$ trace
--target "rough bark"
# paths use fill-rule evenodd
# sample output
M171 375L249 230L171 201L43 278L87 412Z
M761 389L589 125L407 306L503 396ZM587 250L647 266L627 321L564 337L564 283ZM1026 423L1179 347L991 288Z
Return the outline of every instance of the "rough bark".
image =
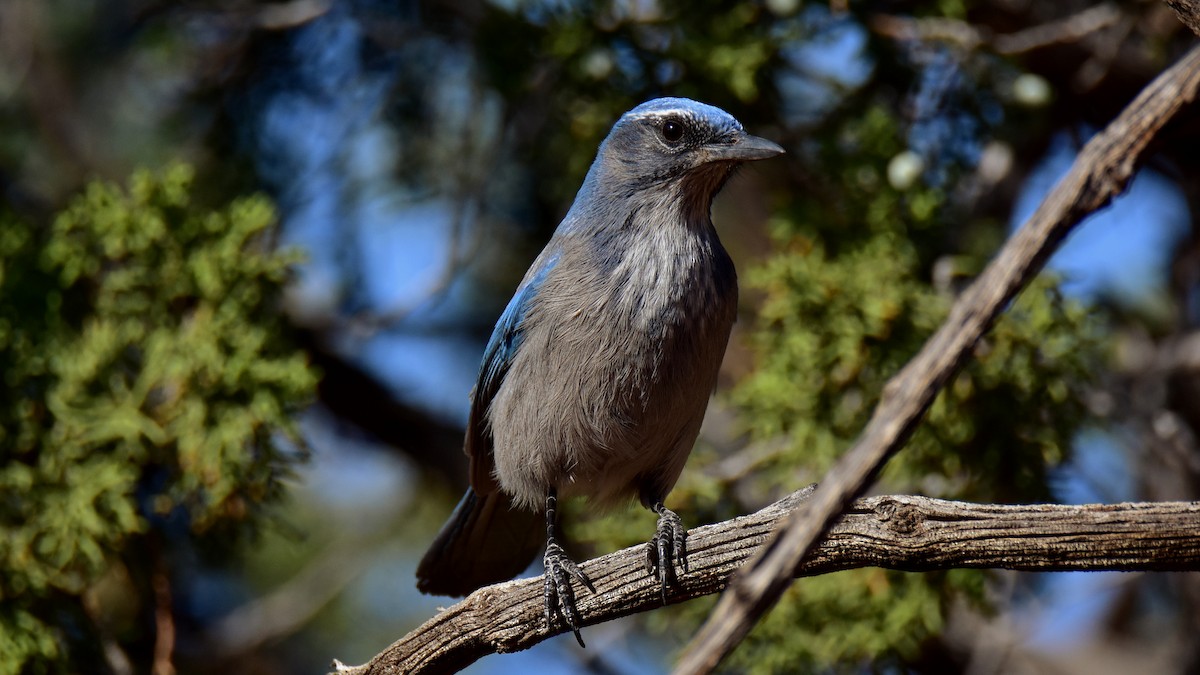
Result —
M1050 571L1077 570L1200 570L1200 502L1172 502L1081 505L982 505L913 496L882 496L856 500L797 571L797 577L870 566L909 571L973 568ZM520 651L566 630L558 623L548 632L543 617L542 579L538 577L499 584L478 590L397 641L365 665L353 667L334 662L336 674L385 675L453 672L490 653ZM689 531L690 570L667 596L668 605L724 590L737 568L759 551L770 536L814 492L811 486L753 514ZM596 584L597 594L581 593L577 598L584 626L663 606L658 587L644 571L644 547L636 546L589 561L581 566Z
M1200 36L1200 3L1195 0L1165 0L1165 3L1174 10L1179 19L1195 33Z

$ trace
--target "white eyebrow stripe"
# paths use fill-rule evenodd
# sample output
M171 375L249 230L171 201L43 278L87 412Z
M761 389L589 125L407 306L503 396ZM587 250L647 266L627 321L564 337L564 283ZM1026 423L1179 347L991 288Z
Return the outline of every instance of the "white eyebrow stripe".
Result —
M731 132L743 131L743 126L735 119L731 118L727 120L714 120L693 110L685 108L675 108L671 109L659 109L626 114L624 119L635 122L646 122L659 123L668 119L675 118L686 124L702 127L719 136L723 136Z
M664 120L671 117L681 118L694 121L697 120L697 116L691 111L680 109L673 109L671 110L658 110L640 113L629 116L633 120Z

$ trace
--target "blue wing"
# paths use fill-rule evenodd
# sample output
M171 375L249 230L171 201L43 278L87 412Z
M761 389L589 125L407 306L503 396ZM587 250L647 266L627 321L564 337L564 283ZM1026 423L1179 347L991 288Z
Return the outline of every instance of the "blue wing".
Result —
M486 347L477 382L471 394L471 407L464 449L470 460L470 481L473 488L482 495L490 494L498 488L493 473L493 441L490 427L486 419L488 409L524 339L524 319L530 305L539 292L547 276L557 263L559 256L556 252L545 257L533 273L529 275L509 302L497 323Z

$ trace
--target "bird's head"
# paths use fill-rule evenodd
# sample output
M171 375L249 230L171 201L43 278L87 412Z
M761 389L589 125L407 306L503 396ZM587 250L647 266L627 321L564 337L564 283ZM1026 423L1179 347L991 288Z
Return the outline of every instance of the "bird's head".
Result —
M671 184L686 185L712 196L719 189L734 167L743 162L774 157L785 151L773 142L747 134L732 115L716 107L685 98L659 98L644 103L622 115L602 144L593 169L600 169L607 187L632 192Z

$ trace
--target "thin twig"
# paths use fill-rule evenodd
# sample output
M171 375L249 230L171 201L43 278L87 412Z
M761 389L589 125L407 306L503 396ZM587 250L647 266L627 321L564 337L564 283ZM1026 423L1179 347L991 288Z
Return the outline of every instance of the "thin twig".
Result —
M356 538L349 538L331 546L278 588L235 609L215 623L206 633L207 641L215 657L234 658L249 652L268 642L295 634L364 572L373 559L367 543Z
M917 18L888 15L874 15L869 22L870 28L877 33L898 40L933 41L950 43L972 51L986 46L993 52L1003 55L1016 55L1055 45L1078 42L1117 23L1123 13L1114 5L1105 3L1059 19L1011 33L996 35L987 30L964 21L937 17Z

